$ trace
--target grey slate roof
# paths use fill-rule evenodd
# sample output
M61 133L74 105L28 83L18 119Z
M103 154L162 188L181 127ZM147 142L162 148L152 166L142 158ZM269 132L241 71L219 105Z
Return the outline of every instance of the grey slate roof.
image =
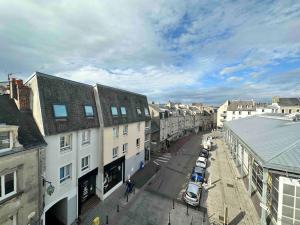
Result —
M51 135L59 133L85 129L99 127L99 123L97 111L94 94L93 86L69 80L45 74L38 72L36 72L37 79L42 113L45 135ZM68 116L65 121L55 119L53 109L53 104L65 104L67 108ZM94 113L94 117L90 118L85 117L84 109L83 105L92 105Z
M259 116L252 117L247 117L242 119L225 122L225 127L233 131L251 150L256 155L260 158L264 166L285 171L296 172L300 173L300 122L295 122L286 120L270 118Z
M25 149L47 145L41 134L32 116L31 112L20 112L17 107L13 99L10 99L9 95L0 95L0 104L1 108L0 113L0 124L3 123L9 125L14 125L19 126L18 133L18 140L20 144L22 144Z
M160 131L159 125L155 122L156 121L151 120L151 134L155 133Z
M279 98L278 105L281 106L300 106L300 98Z
M256 110L255 103L253 106L253 101L247 101L235 100L233 101L229 101L228 107L227 110L230 111L254 111ZM241 108L238 107L241 106Z
M107 86L103 85L97 84L96 89L97 87L103 117L104 127L108 127L121 124L125 124L130 123L142 121L151 121L150 112L148 105L147 96L139 94ZM111 110L112 105L113 106L117 107L119 116L113 116ZM120 107L125 107L127 112L127 116L121 116L121 112ZM143 114L138 115L136 109L138 106ZM148 108L149 116L145 116L145 108Z

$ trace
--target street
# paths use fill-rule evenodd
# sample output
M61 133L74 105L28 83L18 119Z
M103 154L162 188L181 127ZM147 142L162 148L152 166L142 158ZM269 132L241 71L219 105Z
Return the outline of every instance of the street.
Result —
M143 186L136 188L135 194L130 194L128 200L124 196L124 185L94 209L87 213L83 218L82 224L91 224L91 220L98 215L101 219L101 224L126 225L180 225L191 224L195 225L210 224L222 224L221 221L224 217L224 205L228 205L228 222L230 225L241 224L258 224L259 219L251 201L249 201L246 190L243 185L241 180L236 180L236 174L230 160L227 155L226 148L221 138L213 138L214 145L211 151L206 172L206 178L208 178L208 184L202 189L201 206L197 208L188 205L183 201L182 197L199 153L200 146L202 142L202 134L193 134L189 138L182 146L175 150L155 156L150 160L160 163L160 170L147 182ZM205 138L210 135L218 136L218 133L209 134L205 134Z

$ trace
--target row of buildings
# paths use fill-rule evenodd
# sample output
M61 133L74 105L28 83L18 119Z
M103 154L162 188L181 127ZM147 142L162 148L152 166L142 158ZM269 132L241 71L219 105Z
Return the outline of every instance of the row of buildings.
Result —
M151 119L146 96L98 84L93 86L35 72L24 84L22 80L10 79L9 84L9 89L0 95L0 224L8 225L25 224L54 224L58 222L69 225L74 222L81 212L87 201L96 196L103 200L139 169L149 157L150 151L150 143Z
M210 130L216 128L216 123L217 119L216 108L199 104L180 104L169 102L166 104L149 104L150 112L152 120L151 127L152 127L151 138L151 151L158 151L163 150L169 147L171 142L177 140L181 137L191 132L197 133L200 131L205 131Z
M300 111L300 98L288 98L272 97L272 104L261 103L257 103L253 100L248 101L242 100L228 100L218 108L217 113L217 126L221 128L224 122L247 117L250 116L263 114L268 113L277 113L285 115L299 113Z

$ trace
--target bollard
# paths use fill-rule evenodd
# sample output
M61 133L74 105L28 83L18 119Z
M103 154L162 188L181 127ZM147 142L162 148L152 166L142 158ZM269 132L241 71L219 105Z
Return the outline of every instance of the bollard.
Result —
M117 212L119 212L119 205L117 205Z
M108 214L106 217L106 224L110 224L108 222Z
M175 202L173 198L173 209L175 209Z
M168 225L171 225L170 220L170 211L169 213L169 220Z
M186 204L187 206L187 213L186 211L187 217L189 215L188 210L188 204Z

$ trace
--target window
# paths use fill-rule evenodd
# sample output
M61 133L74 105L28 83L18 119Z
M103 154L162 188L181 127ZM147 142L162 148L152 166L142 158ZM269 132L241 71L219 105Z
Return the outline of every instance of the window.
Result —
M128 149L128 143L124 143L126 144L123 144L123 152L124 154L127 153Z
M85 105L87 106L84 106L84 110L86 118L87 117L94 117L94 113L93 108L92 106Z
M117 127L113 127L113 136L114 138L118 138L119 134L119 128Z
M136 146L139 147L140 147L140 138L136 139Z
M10 132L0 132L0 150L3 149L11 148L10 147Z
M151 122L150 121L146 121L145 126L146 129L149 129L150 128L150 124Z
M233 111L234 116L235 115L235 111Z
M123 128L123 135L127 135L128 133L128 125L124 125Z
M111 108L111 112L113 116L118 116L118 112L117 107L112 106Z
M145 112L145 115L148 116L149 116L149 111L147 107L144 108Z
M71 178L71 174L72 164L69 164L65 166L60 168L60 183L61 183L70 178Z
M71 150L71 146L72 136L70 133L69 135L65 135L60 137L60 151L62 152L67 150Z
M300 110L298 109L297 110L298 113Z
M116 158L118 155L118 147L114 147L116 148L113 148L113 158Z
M239 111L239 115L241 115L241 111Z
M252 112L248 111L248 115L251 115L251 113Z
M139 132L140 131L140 127L141 125L139 121L137 124L137 128Z
M60 104L61 105L57 104L54 104L53 106L54 114L55 118L66 118L67 116L67 112L66 105Z
M87 144L91 143L90 142L90 130L84 130L82 133L82 145Z
M291 108L290 110L289 108L289 114L293 113L292 112Z
M138 106L136 109L137 114L140 116L141 114L141 110Z
M282 109L282 113L284 113L284 109Z
M16 171L10 173L8 173L4 175L0 176L0 200L2 200L6 198L11 196L17 192L17 187L16 183L17 179L16 175Z
M262 112L264 112L264 109L262 109ZM272 110L273 112L273 109Z
M125 107L121 107L121 114L122 116L126 116L127 112Z
M89 166L90 156L87 156L81 159L81 171L83 171L89 168Z

